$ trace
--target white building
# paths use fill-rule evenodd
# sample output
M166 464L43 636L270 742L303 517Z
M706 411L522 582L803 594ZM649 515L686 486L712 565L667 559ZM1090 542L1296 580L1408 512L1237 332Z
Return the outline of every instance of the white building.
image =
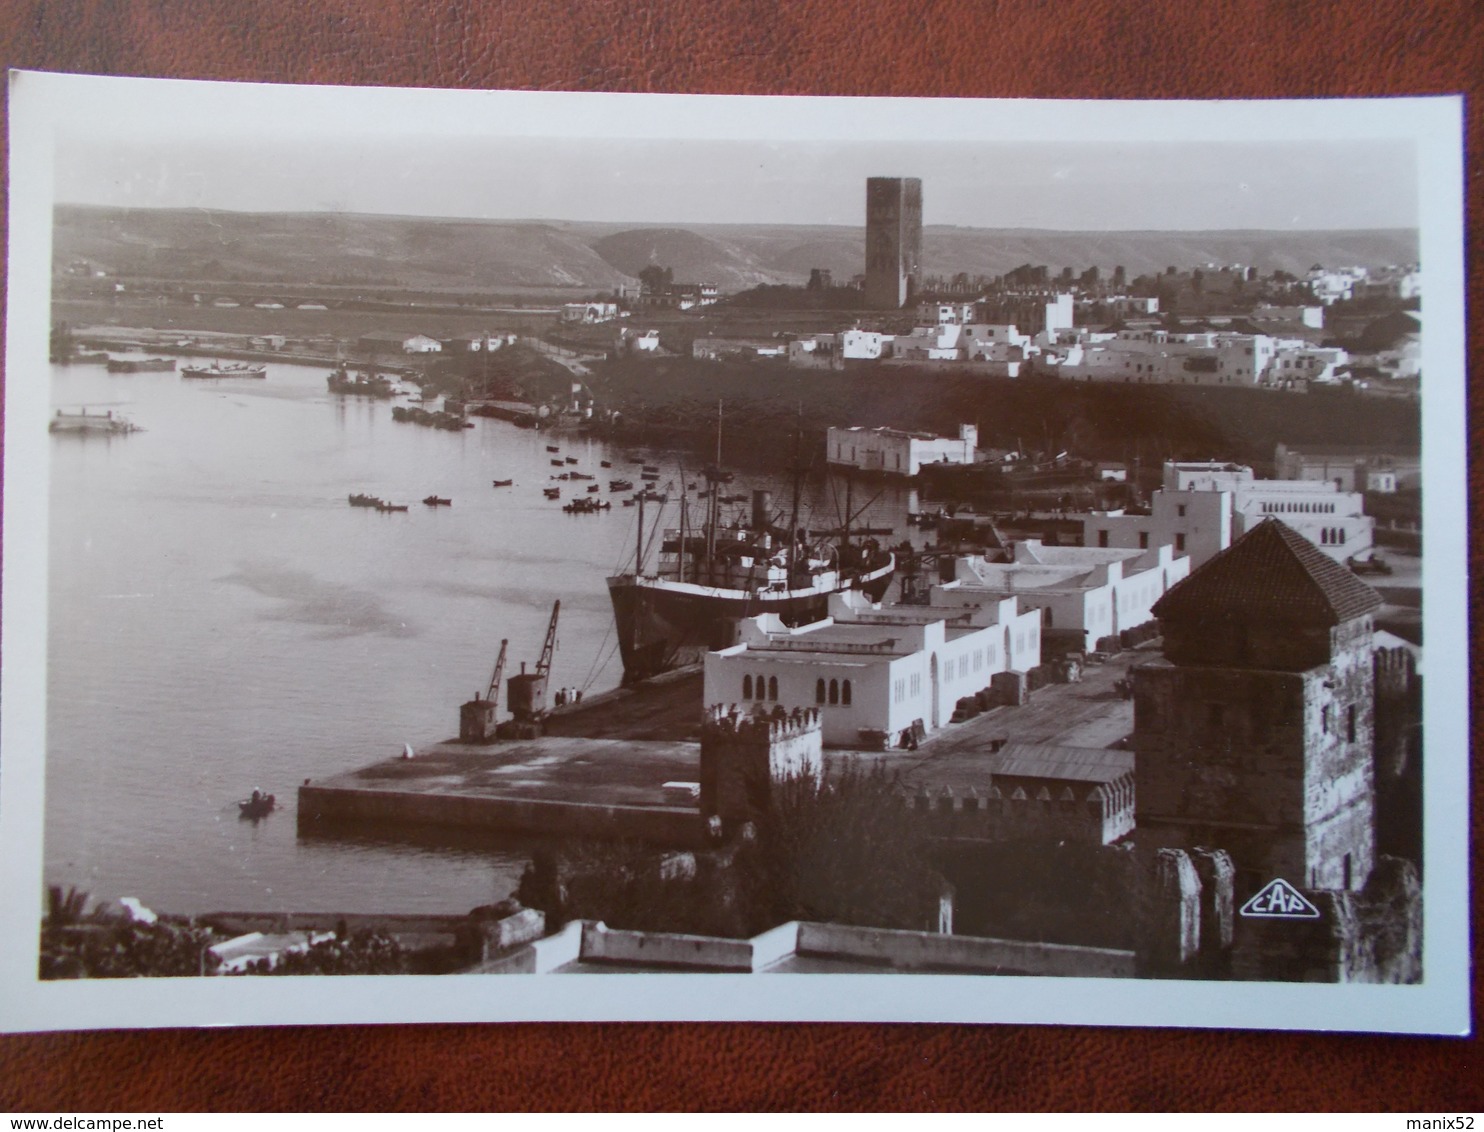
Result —
M1020 333L1014 325L1001 324L947 322L914 328L910 334L896 336L891 353L894 360L908 362L973 363L974 370L1000 376L1016 377L1027 358L1035 351L1031 336Z
M1322 347L1300 342L1283 341L1279 345L1272 360L1268 380L1270 384L1285 386L1297 383L1334 383L1341 378L1337 370L1351 361L1346 350L1336 347Z
M1035 539L1016 543L1012 563L991 562L977 555L958 559L955 580L932 587L930 598L931 608L986 605L1014 597L1022 609L1039 611L1043 633L1054 633L1073 651L1092 651L1118 635L1154 621L1150 608L1169 588L1190 574L1190 557L1176 556L1171 545L1154 546L1145 551L1104 548L1047 547Z
M1261 326L1265 324L1292 325L1299 325L1312 329L1322 329L1324 325L1324 309L1323 305L1289 306L1282 306L1263 304L1252 309L1246 316L1247 321Z
M942 437L887 428L829 428L827 435L827 463L856 469L908 477L918 476L923 464L945 463L968 465L976 460L977 425L960 424L958 438Z
M1198 559L1196 566L1269 516L1275 516L1342 565L1349 558L1369 559L1373 545L1374 519L1364 513L1364 495L1359 491L1342 491L1335 479L1256 479L1250 467L1228 463L1167 463L1164 468L1164 491L1155 494L1151 516L1123 516L1113 512L1084 519L1084 541L1108 529L1110 539L1147 531L1153 541L1183 532L1185 539L1174 538L1176 547ZM1219 538L1226 505L1200 499L1201 494L1230 496L1230 528L1223 541L1213 547L1212 538Z
M838 336L838 352L841 359L872 360L890 356L895 336L876 331L870 331L854 328L841 332Z
M402 350L407 353L429 353L442 352L444 346L440 340L420 334L408 337L402 341Z
M958 699L988 688L995 673L1024 672L1040 663L1039 613L1019 611L1013 597L966 607L873 606L858 592L831 596L828 618L814 624L790 628L772 613L740 622L738 645L706 655L704 667L705 703L818 708L824 745L880 747L880 735L890 740L917 726L930 733L950 720Z
M612 302L590 301L590 302L564 304L561 313L561 321L572 323L594 324L613 320L619 317L619 309L617 304Z
M1275 458L1276 470L1281 478L1333 483L1340 492L1376 491L1388 493L1421 487L1421 459L1418 454L1345 446L1304 446L1300 448L1280 443L1276 446Z
M1326 306L1342 300L1347 301L1353 297L1357 287L1362 287L1367 283L1368 273L1365 267L1354 266L1330 270L1317 266L1307 273L1305 281L1316 299Z
M1179 333L1159 328L1123 329L1111 335L1091 334L1079 361L1063 360L1054 370L1064 379L1149 384L1235 385L1252 387L1267 381L1278 342L1270 336L1210 331Z
M1176 556L1189 556L1192 570L1197 568L1231 544L1233 525L1232 492L1219 490L1167 489L1153 492L1148 513L1130 513L1123 510L1095 511L1083 517L1083 543L1085 547L1142 551L1165 545L1171 546Z

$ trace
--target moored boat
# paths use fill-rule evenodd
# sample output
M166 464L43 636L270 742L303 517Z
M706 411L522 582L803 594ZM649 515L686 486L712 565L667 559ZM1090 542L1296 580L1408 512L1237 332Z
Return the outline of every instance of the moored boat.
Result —
M166 372L175 370L176 363L175 359L154 357L146 358L118 358L108 357L106 364L107 372L114 373Z
M139 427L127 418L110 410L103 413L91 413L84 409L76 413L69 413L59 410L49 423L49 432L59 434L92 434L115 435L140 431Z
M266 378L266 364L226 363L215 361L209 365L199 364L180 366L180 372L183 378L252 378L259 379Z
M732 527L706 525L693 532L665 531L657 567L607 578L626 683L699 661L706 652L733 645L740 620L774 612L789 626L809 623L826 617L830 594L858 589L873 602L882 600L895 574L895 557L872 540L827 544L789 538L788 529L776 526L769 515L768 492L757 492L749 525Z
M381 399L390 399L402 391L399 384L388 376L371 372L359 372L352 374L343 362L337 369L328 376L327 383L330 392L341 395L363 396Z

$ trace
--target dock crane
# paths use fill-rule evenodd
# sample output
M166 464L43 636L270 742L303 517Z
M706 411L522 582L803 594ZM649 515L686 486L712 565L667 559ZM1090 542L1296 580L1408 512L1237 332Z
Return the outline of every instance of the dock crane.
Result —
M483 696L476 692L474 699L461 705L459 738L462 743L485 744L497 738L498 693L507 655L508 639L502 639L494 670L487 689Z
M541 735L543 721L547 712L547 683L557 642L556 636L561 602L557 600L554 604L541 654L533 672L527 672L524 661L521 665L521 672L507 679L507 704L513 716L509 726L510 733L517 738L531 738Z
M502 639L494 670L484 698L491 701L496 701L507 654L508 639Z

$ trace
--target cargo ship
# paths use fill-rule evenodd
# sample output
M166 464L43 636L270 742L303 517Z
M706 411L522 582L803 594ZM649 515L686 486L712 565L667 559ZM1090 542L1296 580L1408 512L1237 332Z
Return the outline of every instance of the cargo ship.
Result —
M801 625L825 618L830 594L858 589L874 602L881 600L894 578L895 556L872 539L853 541L848 520L838 542L811 541L807 531L798 530L797 486L792 517L782 526L774 519L771 491L753 491L749 515L724 522L715 484L723 481L715 469L708 471L708 503L704 520L694 529L688 528L685 496L681 496L681 528L664 530L653 570L647 565L653 532L646 535L644 496L640 496L634 571L607 578L626 685L686 664L699 663L705 653L734 644L740 620L774 612L788 625Z

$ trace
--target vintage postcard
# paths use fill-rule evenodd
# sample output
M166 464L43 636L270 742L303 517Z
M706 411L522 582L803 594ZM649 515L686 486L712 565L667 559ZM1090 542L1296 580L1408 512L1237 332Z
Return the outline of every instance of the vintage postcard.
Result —
M1210 103L745 98L285 87L13 73L11 89L0 783L0 1027L11 1030L237 1024L604 1019L1004 1021L1461 1034L1469 1029L1467 635L1461 101L1448 98Z

